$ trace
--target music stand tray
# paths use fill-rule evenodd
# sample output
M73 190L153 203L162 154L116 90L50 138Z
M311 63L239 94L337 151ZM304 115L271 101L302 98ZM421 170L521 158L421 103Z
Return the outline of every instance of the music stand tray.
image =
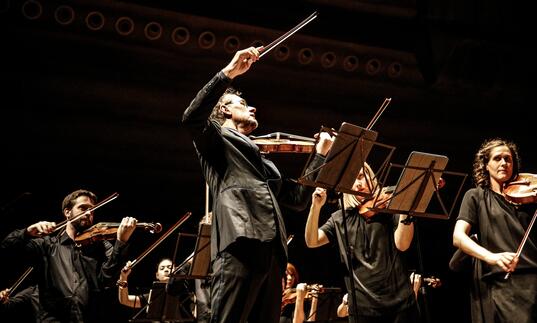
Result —
M197 278L202 279L206 278L209 274L210 261L211 251L210 245L211 241L211 224L202 223L200 224L191 267L190 266L189 276L193 278Z
M186 308L185 304L190 304L190 296L187 292L183 295L174 296L166 293L166 282L153 282L152 290L150 290L146 312L146 319L161 322L194 322L193 314L190 312L190 308Z
M194 250L181 264L177 266L172 273L173 277L179 279L204 279L208 278L210 270L211 246L210 248L211 240L211 224L201 223L199 227L197 235L183 233L179 233L177 239L176 248L177 250L182 236L193 237L197 238Z

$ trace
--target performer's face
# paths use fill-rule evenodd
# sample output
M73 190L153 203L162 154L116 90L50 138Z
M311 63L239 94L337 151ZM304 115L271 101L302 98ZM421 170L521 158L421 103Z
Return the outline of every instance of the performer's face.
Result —
M165 259L159 263L156 274L156 279L162 282L164 281L168 281L170 275L172 271L173 266L171 261L167 259Z
M245 100L239 96L232 94L226 94L223 99L224 105L227 110L226 113L226 117L231 118L233 122L237 125L240 131L244 134L249 134L258 127L258 122L255 116L256 109L254 107L248 106Z
M356 191L363 193L370 193L370 189L364 172L364 168L362 168L357 177L352 188L355 192Z
M513 158L510 149L506 146L499 146L492 149L490 154L490 158L486 166L487 171L489 172L490 180L496 182L501 185L510 179L513 173Z
M90 198L86 196L79 196L75 201L75 203L72 209L65 209L64 214L68 220L69 220L83 213L87 210L94 206L94 204ZM89 213L88 215L85 215L70 223L74 226L78 233L89 227L93 224L93 213Z
M295 282L295 278L294 274L290 271L286 271L286 284L285 288L291 288L293 287Z

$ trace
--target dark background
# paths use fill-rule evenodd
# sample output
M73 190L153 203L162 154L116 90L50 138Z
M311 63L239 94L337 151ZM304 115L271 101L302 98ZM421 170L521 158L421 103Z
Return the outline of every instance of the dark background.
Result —
M161 222L166 230L189 210L194 216L178 231L193 233L204 210L205 187L189 136L179 125L180 116L198 90L229 61L237 49L271 42L317 9L319 17L256 63L248 73L235 80L250 105L256 106L260 126L255 135L278 131L312 136L322 125L337 128L344 121L365 127L386 96L393 101L375 126L380 142L396 147L392 161L403 164L412 150L449 156L449 171L470 173L473 155L485 138L503 137L518 143L523 160L523 170L531 172L535 168L533 103L532 96L536 71L535 50L531 49L530 12L525 4L496 1L382 1L320 0L248 2L170 1L43 1L1 0L0 5L1 67L1 160L0 211L2 236L40 220L61 221L61 199L78 187L94 191L101 199L116 191L121 197L97 212L96 221L118 221L125 216L133 216L144 222ZM418 219L424 273L442 278L443 287L428 292L432 322L468 322L466 276L450 272L447 265L453 251L450 240L460 198L449 220ZM290 261L296 264L304 282L340 287L342 273L334 246L311 250L304 247L303 232L306 214L287 214L287 228L295 237L290 246ZM149 286L159 257L172 257L176 241L174 234L141 263L132 275L131 285ZM10 286L26 268L20 254L4 256L0 288ZM271 156L285 175L298 178L307 157L303 155ZM157 238L138 230L134 235L131 248L133 259ZM111 302L109 316L116 320L126 320L132 313ZM419 268L416 240L408 254L409 268ZM191 252L192 240L181 238L178 259ZM448 188L445 198L450 202L454 196ZM334 210L329 205L321 222ZM458 185L455 179L448 182L448 187ZM468 178L464 191L473 185Z

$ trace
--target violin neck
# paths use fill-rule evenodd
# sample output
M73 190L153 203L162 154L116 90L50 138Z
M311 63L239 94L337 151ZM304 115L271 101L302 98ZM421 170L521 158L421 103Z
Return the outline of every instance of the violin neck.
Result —
M119 222L100 222L96 224L95 223L94 227L119 227L121 223ZM137 228L144 228L149 227L154 225L150 223L138 222L136 225Z

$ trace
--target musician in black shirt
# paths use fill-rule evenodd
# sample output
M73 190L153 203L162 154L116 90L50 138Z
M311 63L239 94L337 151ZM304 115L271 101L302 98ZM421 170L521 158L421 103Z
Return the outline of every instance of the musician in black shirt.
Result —
M520 164L517 146L513 143L502 139L491 139L484 142L475 156L473 167L473 177L476 187L467 191L462 202L453 235L453 244L465 253L475 258L473 263L474 277L471 294L471 306L472 322L537 322L537 240L535 230L531 231L520 257L515 256L517 249L531 220L531 216L535 211L535 204L523 205L514 205L508 202L503 193L503 188L517 178ZM478 242L470 238L471 233L477 234ZM509 279L505 279L507 271L511 273Z
M136 218L123 218L117 232L117 240L113 244L107 241L99 241L83 246L76 243L74 239L81 232L93 224L93 213L89 213L73 221L69 221L64 229L57 234L52 234L56 226L54 222L41 221L31 225L27 228L16 230L9 234L1 244L1 248L12 248L28 254L33 261L32 265L36 268L39 290L39 301L43 310L38 321L45 322L93 322L99 311L96 297L105 287L113 285L119 276L122 264L126 262L124 254L127 243L136 226ZM94 206L97 201L95 194L86 190L77 190L66 196L62 204L63 214L67 220L72 219Z
M352 251L351 260L353 277L346 276L345 281L349 295L350 322L390 322L394 323L413 322L418 321L418 313L414 296L403 260L402 253L408 249L412 241L414 229L413 224L403 222L405 216L380 213L368 218L358 212L364 199L360 195L344 194L345 217L342 210L335 211L328 220L319 228L319 213L326 200L326 190L318 187L313 195L312 203L305 230L305 238L307 246L311 248L319 247L329 243L336 243L342 259L347 262L344 238L343 220L348 228L348 240ZM370 193L370 187L367 183L376 181L373 170L365 163L352 188L355 192ZM351 279L353 279L355 293L351 293ZM356 302L357 313L353 313L353 302ZM378 187L375 183L371 187ZM352 299L355 294L357 299Z

